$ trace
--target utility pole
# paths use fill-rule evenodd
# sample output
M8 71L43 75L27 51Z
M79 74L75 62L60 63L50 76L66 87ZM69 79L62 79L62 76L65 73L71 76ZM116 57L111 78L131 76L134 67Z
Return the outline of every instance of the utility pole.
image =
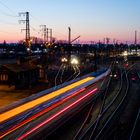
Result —
M106 44L108 45L109 44L110 38L107 37L106 40Z
M71 60L71 46L72 48L71 43L71 29L72 28L68 27L68 44L69 56L68 57L70 62Z
M135 43L134 41L135 46L136 56L137 54L137 31L135 29Z
M68 43L71 44L71 29L72 28L68 27L69 32L68 39Z
M107 37L106 39L107 51L107 56L110 57L110 51L109 44L110 38Z
M106 38L103 39L103 43L105 46L106 42Z
M20 11L19 16L23 16L22 15L26 17L27 18L23 20L19 20L19 23L23 23L24 24L25 23L26 24L26 28L25 29L21 29L21 31L25 30L26 32L25 40L26 42L26 47L30 48L31 43L30 40L30 31L29 18L29 12L21 12Z
M137 44L137 31L135 31L135 42L134 43L136 47Z

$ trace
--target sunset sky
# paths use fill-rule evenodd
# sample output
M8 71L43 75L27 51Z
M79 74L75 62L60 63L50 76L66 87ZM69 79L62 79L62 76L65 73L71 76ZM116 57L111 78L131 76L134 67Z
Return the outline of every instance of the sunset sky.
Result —
M24 16L20 17L18 15L19 12L24 12L29 11L30 15L31 36L36 36L41 37L40 29L39 25L46 24L48 28L53 28L53 36L60 40L60 39L67 40L68 36L68 27L70 26L72 30L72 39L80 35L81 36L80 41L86 42L87 41L96 41L103 40L103 38L107 37L118 40L121 42L125 42L132 43L134 40L134 31L137 30L138 32L138 41L140 44L140 0L0 0L0 42L3 42L4 39L8 42L17 42L25 37L25 32L21 32L21 29L25 27L24 23L19 25L18 20L26 18Z

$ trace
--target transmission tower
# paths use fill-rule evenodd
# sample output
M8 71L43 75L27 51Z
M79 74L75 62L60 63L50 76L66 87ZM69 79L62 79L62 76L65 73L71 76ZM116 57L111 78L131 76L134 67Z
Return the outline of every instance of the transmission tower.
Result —
M50 30L50 43L52 43L52 29L48 29Z
M19 16L25 16L25 19L23 20L19 20L19 24L20 23L26 24L26 28L25 29L21 29L22 32L23 30L26 31L25 42L26 40L26 46L29 47L30 47L31 43L30 45L31 41L30 43L30 31L29 18L29 12L21 12L20 11Z
M46 25L40 25L42 34L44 38L44 43L47 42L53 43L52 42L52 29L46 28Z
M48 28L46 28L46 25L40 25L41 29L42 35L44 38L44 43L47 42L48 42Z

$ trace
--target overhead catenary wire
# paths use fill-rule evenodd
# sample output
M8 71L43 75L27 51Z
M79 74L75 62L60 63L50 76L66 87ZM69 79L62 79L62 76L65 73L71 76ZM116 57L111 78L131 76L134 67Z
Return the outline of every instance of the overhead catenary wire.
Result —
M54 89L56 89L57 83L57 79L61 70L63 66L63 64L60 65L62 66L60 66L58 71L55 77L55 84Z
M19 16L10 14L6 12L5 12L0 9L0 14L4 15L5 16L16 18L20 17Z
M67 79L64 81L66 82L73 79L74 75L77 73L76 69L74 65L72 65L72 67L74 71L74 73Z
M0 4L7 9L10 13L10 14L6 12L2 13L5 14L7 16L14 17L18 17L17 13L16 15L15 12L10 8L8 7L10 6L8 6L3 2L0 0ZM14 14L11 14L12 13Z
M4 21L2 20L0 20L1 25L2 24L13 25L19 25L17 23Z
M63 83L63 78L64 72L66 68L66 66L64 65L62 70L60 78L60 82Z
M5 16L17 18L21 16L17 14L14 13L16 13L13 9L8 6L6 5L8 4L4 4L6 3L0 0L0 5L2 5L5 9L6 7L6 12L2 10L0 10L0 14L3 14ZM18 23L15 23L4 21L5 20L0 20L0 23L3 24L12 25L16 25L17 27ZM39 32L37 29L30 25L30 26L32 30L33 31L37 33L38 34L40 34L40 30ZM31 14L32 18L36 19L38 18L36 18L32 15Z
M30 25L31 30L36 33L40 35L41 34L39 30L34 27Z
M33 19L37 21L40 26L41 24L41 23L39 19L34 16L30 13L30 15L32 18Z
M76 79L80 74L81 73L80 69L76 64L76 67L78 71L78 72L74 79Z
M0 14L3 14L5 16L17 18L21 16L17 14L19 12L16 12L12 9L14 8L9 7L6 3L1 0L0 1L0 5L2 5L5 9L6 7L6 11L4 11L0 10L1 11ZM40 19L36 18L35 16L30 13L30 15L32 18L33 19L37 21L40 26L41 24ZM17 25L19 24L4 21L0 21L2 23L7 24L11 25L9 24L13 25ZM62 39L62 41L64 37L65 39L67 36L61 32L62 33L55 31L55 34L59 34L59 35L63 36ZM30 28L35 32L37 32L37 34L40 34L40 30L39 32L36 28L32 27L31 26L30 24Z
M11 34L11 32L4 31L0 30L0 33L9 34Z
M2 5L5 9L6 7L6 12L1 10L0 11L1 11L0 14L3 14L5 16L17 18L21 16L17 14L19 12L16 12L11 8L9 6L8 7L6 3L0 0L0 5ZM30 13L30 15L32 18L33 19L37 21L40 26L41 24L40 20ZM9 24L13 25L17 25L19 24L4 21L0 21L0 22L4 24L8 24L11 25ZM30 25L31 29L38 34L40 34L40 31L39 31L35 28ZM61 33L58 33L56 34L60 34L64 36L65 37L67 36Z
M31 14L30 15L31 17L38 22L39 25L43 25L42 24L38 18ZM64 34L57 31L55 31L56 34L60 34L64 37L66 38L68 36Z

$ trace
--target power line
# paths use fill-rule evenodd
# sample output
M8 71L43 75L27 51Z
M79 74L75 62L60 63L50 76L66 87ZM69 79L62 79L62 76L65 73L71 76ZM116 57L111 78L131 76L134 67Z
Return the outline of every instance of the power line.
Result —
M8 22L6 21L0 20L1 23L11 25L19 25L16 23Z
M39 23L40 26L41 24L40 20L31 14L30 15L31 17Z
M12 33L10 32L8 32L0 30L1 33L10 34Z
M30 25L30 28L35 32L39 34L40 34L40 31L34 27Z
M7 14L8 13L4 14L12 17L18 17L13 10L9 8L6 4L1 1L0 0L0 4L9 10L10 14L11 12L15 15Z
M8 13L1 10L0 9L1 12L0 13L4 15L5 16L11 17L15 18L19 16L12 15Z

